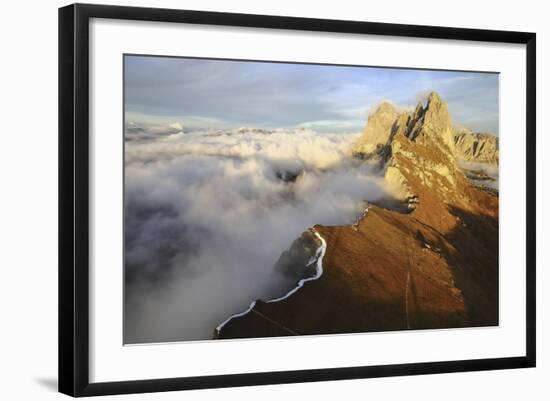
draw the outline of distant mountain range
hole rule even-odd
[[[275,268],[296,275],[297,280],[320,275],[312,266],[322,262],[322,273],[318,278],[299,284],[303,287],[277,302],[256,301],[247,313],[240,314],[215,331],[214,338],[235,338],[348,333],[415,329],[469,327],[498,325],[498,261],[499,197],[497,189],[480,184],[485,178],[479,170],[464,169],[464,162],[499,166],[498,136],[454,130],[447,104],[433,91],[425,104],[419,103],[414,111],[401,111],[389,102],[384,102],[369,116],[366,128],[352,150],[354,158],[377,164],[386,183],[397,196],[385,202],[367,203],[365,213],[355,224],[347,226],[314,226],[293,243],[291,248],[283,253]],[[325,243],[327,251],[316,252]]]
[[[455,152],[460,159],[465,161],[498,164],[499,162],[499,148],[498,137],[489,133],[474,133],[467,129],[462,129],[456,133],[454,138],[455,142]]]

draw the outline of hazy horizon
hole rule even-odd
[[[364,213],[367,203],[408,205],[408,190],[398,181],[387,180],[378,160],[353,157],[353,149],[367,120],[369,109],[383,100],[389,100],[399,107],[413,107],[435,89],[447,103],[454,120],[475,130],[489,131],[493,124],[498,127],[498,75],[489,74],[351,67],[126,56],[125,68],[124,223],[125,258],[124,343],[205,340],[213,338],[215,328],[228,317],[246,310],[252,301],[278,299],[292,290],[303,277],[304,262],[293,258],[292,246],[302,233],[315,225],[342,226],[355,224]],[[290,269],[276,269],[279,260],[289,260]],[[269,133],[254,129],[239,130],[241,126],[275,130]]]
[[[309,128],[317,132],[345,133],[360,132],[364,127],[370,110],[383,101],[390,101],[400,108],[414,108],[418,101],[424,101],[430,91],[437,91],[447,103],[455,125],[481,132],[491,132],[498,135],[498,73],[463,72],[306,64],[302,64],[127,55],[125,59],[125,119],[127,123],[148,126],[177,126],[187,129],[231,129],[245,126],[266,129],[284,128],[288,129]]]

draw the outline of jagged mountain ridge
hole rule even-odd
[[[435,91],[429,95],[426,107],[419,101],[414,111],[400,111],[390,102],[382,102],[369,116],[368,121],[363,133],[354,146],[352,151],[355,156],[366,158],[370,158],[383,152],[386,147],[390,145],[395,135],[401,135],[420,143],[428,138],[433,138],[436,132],[440,143],[445,145],[451,153],[455,153],[456,159],[464,161],[498,164],[499,158],[498,137],[489,133],[475,133],[468,129],[455,131],[447,105]]]
[[[460,153],[456,151],[452,121],[446,105],[436,93],[432,93],[425,107],[420,103],[413,112],[399,112],[390,104],[382,105],[370,116],[364,133],[352,151],[360,158],[378,157],[386,182],[400,190],[403,202],[413,203],[408,213],[371,205],[358,223],[351,226],[315,226],[314,230],[326,240],[327,250],[323,259],[324,273],[319,279],[310,282],[290,297],[279,302],[267,303],[257,302],[251,312],[231,321],[218,334],[218,338],[260,337],[305,334],[328,334],[412,329],[486,326],[498,324],[498,194],[474,186],[459,168]]]
[[[360,137],[353,150],[356,155],[368,155],[377,151],[388,142],[393,131],[395,122],[399,115],[399,113],[393,104],[389,102],[383,102],[378,106],[374,112],[369,115],[367,124],[363,132],[363,135]]]
[[[455,145],[455,150],[458,158],[464,161],[473,162],[489,163],[498,165],[499,161],[499,144],[498,137],[489,133],[475,133],[468,129],[464,129],[455,133],[454,139]]]
[[[380,151],[391,144],[395,135],[401,135],[416,142],[424,143],[431,140],[435,135],[439,138],[434,144],[446,146],[450,152],[454,149],[454,144],[452,123],[446,102],[442,101],[437,93],[432,92],[429,97],[425,108],[420,101],[413,112],[407,110],[400,112],[390,102],[383,102],[369,117],[366,128],[353,149],[354,154],[358,156],[368,156]]]

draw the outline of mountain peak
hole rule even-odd
[[[379,148],[387,143],[390,138],[394,124],[399,115],[399,113],[394,105],[390,102],[384,101],[377,106],[371,114],[369,114],[367,124],[362,135],[354,148],[354,153],[359,154],[371,154],[376,152]]]
[[[452,122],[447,103],[442,100],[436,92],[431,92],[428,98],[427,106],[424,111],[424,117],[421,125],[416,131],[412,137],[416,141],[425,144],[429,142],[437,145],[443,150],[451,155],[454,151],[454,131]]]
[[[397,114],[397,110],[393,103],[388,101],[382,101],[376,108],[373,114],[384,113],[393,113]]]
[[[473,185],[459,167],[457,159],[464,155],[480,160],[481,156],[497,154],[498,138],[490,135],[464,132],[455,136],[447,104],[433,91],[425,107],[420,102],[414,111],[398,111],[390,102],[381,103],[369,116],[367,125],[354,150],[356,156],[379,159],[384,182],[394,198],[371,203],[354,225],[333,227],[317,225],[292,244],[288,251],[283,252],[275,267],[295,278],[314,277],[306,264],[322,249],[317,263],[325,263],[323,257],[327,251],[331,273],[309,282],[307,289],[274,301],[253,303],[250,310],[257,312],[241,314],[215,333],[217,339],[329,333],[341,332],[358,333],[366,327],[373,331],[434,327],[462,327],[498,324],[498,194]],[[410,278],[414,296],[412,309],[403,311],[402,297]],[[319,306],[318,300],[332,297],[340,288],[338,303],[329,302]],[[471,176],[484,181],[483,172],[471,170]],[[366,292],[361,280],[369,280]],[[411,265],[416,266],[412,280]],[[390,206],[398,203],[400,208]]]
[[[399,112],[391,102],[382,102],[369,116],[366,128],[353,149],[355,154],[368,157],[381,151],[391,145],[396,136],[402,135],[412,141],[431,147],[436,146],[454,159],[453,154],[455,144],[453,126],[447,105],[441,98],[437,92],[432,91],[429,95],[426,107],[419,101],[413,113],[409,111]]]
[[[363,158],[377,157],[385,168],[385,180],[404,199],[414,199],[421,195],[448,201],[460,196],[461,191],[456,189],[465,185],[466,179],[459,170],[455,150],[454,130],[447,105],[436,92],[431,92],[425,107],[420,101],[413,112],[409,111],[398,112],[390,103],[381,104],[369,118],[363,134],[359,139],[353,153]],[[429,215],[430,211],[427,207],[424,211]]]
[[[429,94],[428,99],[428,108],[432,103],[433,105],[442,103],[442,102],[441,98],[437,92],[433,91]]]

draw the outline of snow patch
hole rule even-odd
[[[284,296],[266,301],[268,303],[278,302],[286,299],[303,287],[306,282],[316,280],[321,277],[323,270],[322,260],[326,252],[327,246],[326,242],[318,232],[313,229],[311,229],[314,235],[321,241],[321,245],[317,248],[316,253],[308,262],[307,266],[310,266],[314,263],[316,263],[316,273],[314,276],[300,280],[297,285]],[[215,330],[217,335],[219,335],[223,327],[234,318],[242,317],[250,312],[255,306],[257,301],[253,301],[245,311],[233,315],[217,326]]]
[[[283,297],[272,299],[265,302],[270,303],[281,301],[289,297],[297,291],[303,286],[305,282],[316,280],[322,276],[323,270],[322,260],[325,254],[327,245],[326,246],[326,242],[316,230],[312,230],[315,236],[321,241],[321,245],[316,251],[316,255],[309,261],[307,266],[309,266],[315,262],[317,262],[316,269],[316,273],[314,276],[300,280],[296,286],[285,295]]]
[[[245,311],[232,315],[227,319],[216,327],[216,333],[219,334],[222,328],[231,320],[235,318],[243,316],[249,313],[254,307],[257,301],[253,301]]]

